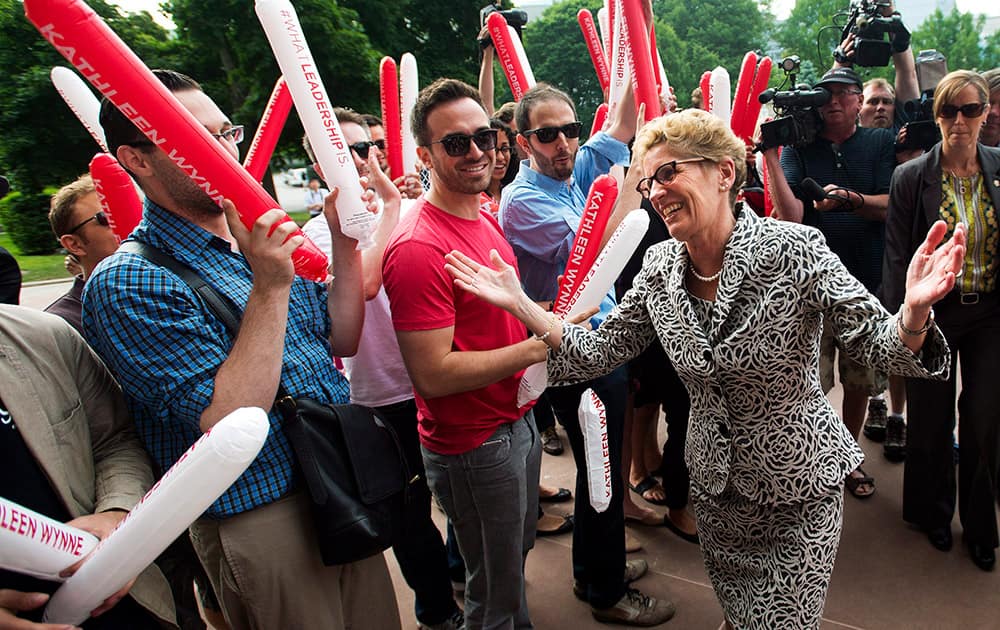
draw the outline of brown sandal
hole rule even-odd
[[[845,485],[848,491],[855,497],[859,499],[866,499],[872,496],[875,492],[875,481],[873,477],[867,475],[859,465],[854,472],[858,472],[862,476],[854,476],[853,472],[848,475],[845,480]],[[863,485],[870,487],[870,491],[866,492],[860,489]]]

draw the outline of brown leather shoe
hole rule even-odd
[[[673,617],[676,609],[674,604],[667,600],[660,600],[644,595],[636,589],[629,588],[618,602],[612,607],[600,609],[592,607],[592,615],[597,621],[625,625],[646,627],[658,625],[667,621]]]

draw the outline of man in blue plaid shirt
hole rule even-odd
[[[399,618],[392,585],[381,554],[349,565],[325,567],[320,560],[306,494],[295,487],[291,452],[273,403],[280,382],[290,395],[331,403],[348,403],[349,386],[330,360],[331,355],[350,356],[356,351],[364,313],[360,254],[355,241],[340,233],[333,193],[326,202],[336,277],[328,286],[296,278],[290,254],[303,242],[293,222],[280,223],[285,214],[275,209],[264,213],[248,232],[228,199],[220,209],[164,152],[152,144],[125,116],[105,101],[100,113],[110,150],[136,180],[146,195],[143,220],[128,238],[153,245],[190,267],[242,311],[242,325],[234,339],[186,283],[169,271],[137,255],[120,251],[100,264],[85,288],[83,322],[86,336],[119,380],[146,447],[163,470],[173,464],[200,435],[237,407],[255,406],[270,410],[271,431],[263,449],[246,473],[191,526],[191,536],[231,628],[346,627],[399,628]],[[241,133],[191,78],[171,71],[155,71],[159,79],[236,159]]]

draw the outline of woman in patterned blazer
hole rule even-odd
[[[949,349],[933,323],[931,305],[951,289],[964,252],[964,230],[957,228],[954,237],[939,249],[946,225],[934,225],[910,266],[905,304],[898,317],[889,315],[830,251],[820,233],[811,227],[759,218],[734,203],[745,174],[745,146],[722,121],[704,112],[689,110],[652,121],[640,133],[634,145],[646,176],[638,186],[664,220],[675,240],[651,246],[632,288],[596,332],[564,323],[530,301],[521,291],[514,271],[495,256],[491,270],[454,251],[447,266],[461,287],[515,314],[549,349],[549,380],[559,383],[585,380],[608,372],[635,356],[657,336],[691,395],[691,411],[685,456],[691,474],[692,495],[706,566],[730,628],[818,628],[841,531],[844,478],[862,461],[862,452],[821,391],[817,356],[823,319],[829,320],[852,357],[893,373],[942,378],[949,372]]]

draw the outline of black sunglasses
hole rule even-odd
[[[965,118],[972,118],[980,116],[985,110],[988,105],[984,103],[970,103],[959,106],[948,104],[942,105],[939,112],[940,117],[946,119],[955,119],[960,111]]]
[[[542,143],[547,144],[556,140],[561,132],[567,139],[577,138],[581,135],[582,126],[582,122],[576,121],[557,127],[545,127],[522,131],[521,135],[527,138],[533,135]]]
[[[372,146],[377,146],[375,142],[371,141],[363,141],[348,145],[362,160],[367,160],[369,156],[369,152]]]
[[[378,140],[374,140],[372,141],[373,145],[377,147],[380,151],[385,151],[386,146],[385,141],[384,139],[380,139]]]
[[[98,211],[97,213],[83,221],[65,233],[67,235],[73,234],[90,222],[95,221],[100,225],[104,227],[109,227],[110,225],[109,221],[106,215],[103,211]]]
[[[676,177],[678,172],[676,167],[680,164],[701,162],[708,158],[699,157],[681,160],[674,160],[660,165],[654,172],[652,176],[640,179],[636,187],[636,191],[640,193],[644,198],[649,198],[653,181],[655,181],[663,186],[667,186],[671,184]]]
[[[431,142],[430,144],[441,144],[447,154],[452,157],[460,157],[466,155],[473,141],[480,151],[490,151],[496,148],[498,129],[483,129],[471,135],[458,133],[450,134],[445,136],[440,140]]]

